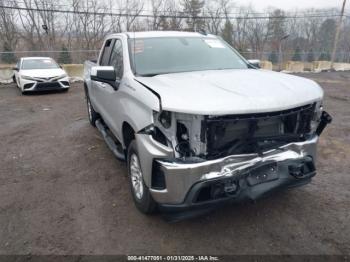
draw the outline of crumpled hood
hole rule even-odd
[[[56,69],[40,69],[26,70],[22,70],[20,71],[21,75],[38,78],[45,78],[59,76],[67,73],[63,70],[64,69],[58,68]]]
[[[167,74],[150,77],[137,77],[136,79],[159,94],[161,98],[162,109],[170,111],[193,114],[208,115],[240,114],[278,111],[296,107],[319,101],[323,99],[323,91],[319,85],[311,80],[286,74],[262,70],[245,69],[241,70],[226,70],[204,71],[180,73]]]

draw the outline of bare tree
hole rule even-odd
[[[162,16],[161,12],[164,12],[163,5],[162,7],[163,1],[161,0],[151,0],[152,12],[152,17],[148,23],[149,24],[148,27],[149,28],[152,30],[159,30],[160,28],[161,18],[165,16]]]
[[[119,27],[120,31],[126,30],[127,31],[134,31],[135,27],[133,27],[133,24],[137,19],[143,10],[144,4],[144,2],[139,0],[119,0],[118,5],[120,12],[123,16],[119,21],[120,22]]]
[[[1,45],[2,49],[6,52],[11,52],[15,50],[18,42],[18,29],[16,23],[16,16],[14,11],[13,10],[9,10],[2,8],[0,8],[0,31]],[[13,53],[4,53],[1,58],[4,62],[9,63],[14,61],[15,57]],[[3,0],[0,0],[1,7],[2,6],[4,5]]]
[[[343,61],[346,62],[350,63],[350,18],[348,17],[347,17],[344,22],[343,30],[341,36],[342,34],[341,40],[340,38],[339,50],[344,50],[342,51]]]
[[[232,8],[232,4],[230,0],[220,0],[216,2],[210,2],[206,3],[205,8],[205,14],[210,17],[206,21],[206,26],[209,32],[210,32],[218,36],[223,29],[223,26],[227,21],[228,16]],[[223,17],[227,17],[224,20]]]
[[[269,20],[254,19],[250,19],[248,20],[247,21],[247,34],[246,32],[248,42],[249,42],[250,47],[253,52],[254,56],[262,58],[263,51],[264,51],[268,41],[271,34],[271,27],[270,25],[271,21]]]
[[[204,20],[200,18],[200,14],[203,12],[204,2],[205,1],[199,0],[182,0],[183,13],[187,16],[186,21],[188,28],[188,30],[193,31],[199,31],[200,29],[204,29],[205,24]]]
[[[233,30],[234,30],[233,38],[233,42],[235,47],[242,52],[246,51],[248,48],[248,32],[249,14],[254,10],[250,7],[240,7],[237,11],[238,14],[239,12],[239,18],[235,19],[235,21],[233,25],[234,26]]]
[[[107,23],[107,14],[103,14],[107,12],[107,6],[102,4],[97,0],[87,0],[83,1],[79,0],[72,0],[72,6],[74,11],[76,11],[74,22],[74,26],[76,35],[76,41],[79,46],[84,49],[91,50],[97,48],[102,40],[106,34],[108,30]]]
[[[252,56],[263,59],[264,54],[273,52],[277,50],[281,39],[285,34],[291,35],[284,42],[284,51],[292,54],[298,52],[307,54],[308,60],[312,60],[313,56],[329,50],[329,40],[333,34],[334,25],[330,16],[338,13],[331,9],[316,10],[312,9],[287,13],[281,10],[270,9],[263,14],[271,18],[255,18],[257,12],[251,7],[238,7],[234,15],[230,13],[233,8],[234,0],[219,0],[215,1],[193,0],[150,0],[151,10],[144,10],[144,1],[140,0],[26,0],[17,1],[0,0],[0,4],[11,7],[22,7],[18,10],[0,8],[0,43],[3,50],[15,50],[16,47],[28,50],[51,50],[63,47],[70,50],[80,49],[87,50],[95,50],[99,48],[103,39],[108,33],[128,31],[155,30],[186,30],[197,31],[204,28],[214,34],[223,36],[231,44],[240,51],[252,53]],[[350,52],[350,19],[345,19],[340,40],[338,59],[350,59],[349,54],[344,52]],[[66,9],[70,12],[57,12],[57,9]],[[322,15],[312,15],[318,12]],[[301,19],[300,14],[306,15]],[[74,57],[79,56],[75,52]]]
[[[18,16],[22,27],[21,34],[21,38],[24,38],[26,41],[30,50],[39,50],[44,48],[44,41],[39,12],[35,12],[32,8],[34,8],[34,1],[30,0],[23,0],[23,6],[28,10],[18,10]],[[17,7],[22,7],[20,4],[16,3]]]
[[[171,16],[171,18],[169,22],[169,29],[172,30],[183,30],[183,19],[182,17],[183,13],[179,11],[179,8],[177,4],[176,0],[169,0],[167,3],[167,8],[168,12]]]
[[[313,49],[315,50],[319,48],[318,45],[318,36],[321,25],[324,19],[325,18],[317,17],[309,17],[304,19],[303,18],[302,31],[303,33],[308,42],[308,49]],[[313,9],[308,9],[310,10],[306,10],[306,14],[310,13],[314,13],[316,11]]]
[[[54,0],[34,0],[34,4],[36,8],[39,8],[46,11],[42,11],[38,12],[39,16],[39,20],[42,24],[38,23],[37,25],[42,28],[43,33],[46,39],[46,44],[45,45],[49,51],[55,48],[56,40],[56,31],[57,31],[61,30],[59,22],[63,20],[59,19],[57,13],[53,12],[55,8],[55,4]]]

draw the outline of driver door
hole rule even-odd
[[[91,84],[92,87],[90,91],[91,93],[90,98],[93,105],[97,112],[98,112],[102,115],[103,119],[107,120],[106,114],[107,114],[106,110],[105,101],[106,96],[105,93],[105,89],[107,86],[107,84],[100,82],[96,81],[92,81]],[[99,66],[108,66],[109,61],[112,48],[114,43],[114,39],[109,39],[105,41],[102,53],[98,63]]]
[[[104,120],[115,136],[120,140],[122,137],[120,133],[122,123],[120,123],[121,116],[120,114],[121,110],[120,99],[120,92],[118,91],[124,85],[122,80],[124,71],[123,60],[123,52],[122,39],[116,38],[112,40],[109,58],[107,64],[103,64],[103,66],[113,66],[115,70],[118,82],[120,82],[118,90],[115,90],[111,85],[104,83],[98,83],[98,88],[96,88],[98,91],[100,96],[99,100],[104,102],[101,106],[103,108],[102,115]]]

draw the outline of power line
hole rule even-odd
[[[0,54],[17,54],[34,53],[87,53],[87,52],[91,53],[95,52],[99,52],[101,50],[69,50],[65,51],[61,50],[36,50],[32,51],[1,51]]]
[[[76,10],[67,10],[51,9],[39,8],[12,6],[7,6],[1,5],[0,8],[23,11],[48,12],[56,13],[77,14],[91,15],[100,16],[114,16],[125,17],[136,16],[146,18],[152,18],[155,16],[150,14],[134,13],[126,13],[118,12],[120,13],[110,12],[96,12]],[[222,19],[232,19],[245,20],[249,20],[256,19],[254,20],[263,19],[294,19],[315,18],[339,17],[341,14],[318,15],[320,14],[302,15],[291,15],[283,16],[285,15],[277,16],[265,15],[255,16],[251,16],[248,14],[245,16],[218,16],[215,18]],[[167,18],[193,18],[193,17],[180,13],[175,15],[161,14],[157,16]],[[212,19],[212,17],[207,15],[196,16],[196,19]],[[347,14],[346,17],[350,17]],[[139,11],[142,12],[142,10]]]
[[[330,10],[334,12],[335,12],[336,8],[331,8],[328,10],[324,10],[320,9],[312,12],[308,11],[302,11],[304,12],[299,11],[297,12],[293,11],[288,13],[298,14],[297,13],[312,15],[329,14]],[[124,11],[128,11],[127,9],[123,8],[112,8],[110,5],[106,4],[101,6],[101,8],[107,8],[112,11],[116,11],[119,12]],[[66,4],[57,4],[50,3],[46,5],[47,6],[58,8],[65,7],[71,7],[70,5]],[[242,13],[243,12],[229,12],[227,13],[220,13],[218,14],[225,15],[238,15]],[[265,12],[246,12],[247,14],[252,15],[263,15],[267,13]],[[46,4],[40,3],[35,3],[36,8],[41,8],[45,9],[45,5]],[[172,13],[175,11],[163,10],[155,13]],[[17,7],[19,3],[20,4],[25,5],[25,1],[21,0],[16,0]],[[140,11],[144,12],[148,12],[153,14],[154,10],[143,9]],[[13,3],[12,0],[2,0],[1,2]],[[240,11],[240,7],[236,7],[235,10]],[[181,14],[181,11],[176,11],[176,13]],[[41,7],[38,6],[41,5]]]
[[[312,12],[308,11],[299,12],[288,12],[291,14],[291,13],[295,15],[299,13],[306,15],[314,15],[329,14],[324,16],[330,17],[329,12],[329,10],[328,10],[317,10]],[[99,8],[107,8],[112,11],[116,11],[120,13],[124,11],[129,11],[129,10],[121,8],[110,8],[112,7],[108,5],[104,5]],[[160,12],[161,13],[165,14],[166,13],[174,13],[175,11],[177,17],[182,14],[181,11],[162,10],[162,11],[155,12],[158,16]],[[53,7],[57,9],[57,8],[66,7],[71,7],[70,5],[66,4],[57,4],[49,3],[47,6]],[[243,13],[241,12],[234,12],[236,13],[231,12],[225,13],[222,12],[217,14],[224,16],[222,17],[226,18],[226,15],[238,15]],[[267,13],[259,12],[248,12],[245,14],[263,16]],[[35,3],[36,7],[36,9],[38,8],[45,9],[45,5],[41,3]],[[140,11],[144,13],[145,12],[152,13],[150,14],[153,18],[153,10],[144,9],[140,9]],[[16,0],[16,7],[19,7],[18,3],[19,4],[25,5],[25,2],[20,0]],[[337,15],[335,13],[335,9],[333,8],[334,9],[330,9],[333,13],[333,15]],[[14,3],[10,1],[12,0],[2,0],[8,3]],[[241,10],[238,7],[233,9],[237,10]],[[208,11],[203,12],[208,14]],[[78,10],[82,12],[87,12],[85,11],[84,11]],[[290,15],[292,19],[293,15]],[[66,10],[69,11],[74,11],[72,10]],[[25,8],[27,7],[22,7]]]

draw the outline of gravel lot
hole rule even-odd
[[[336,73],[306,74],[302,75],[316,80],[324,87],[326,94],[325,107],[334,118],[333,124],[327,128],[320,141],[318,165],[318,174],[311,184],[304,187],[279,193],[253,203],[225,207],[206,216],[171,224],[164,221],[160,215],[147,217],[139,213],[133,205],[126,175],[125,164],[115,159],[96,130],[88,124],[82,83],[74,84],[68,93],[53,93],[22,96],[14,85],[0,85],[0,254],[218,254],[350,254],[350,82],[350,73]]]

